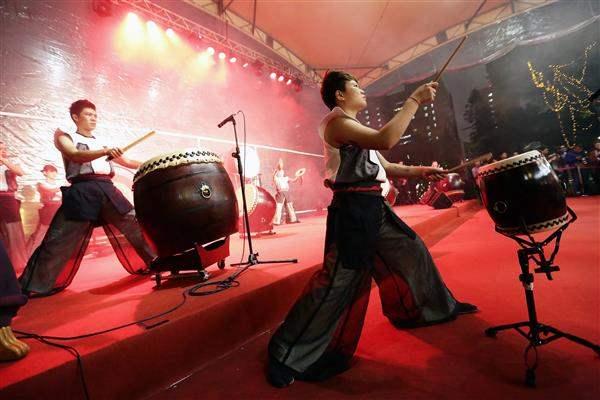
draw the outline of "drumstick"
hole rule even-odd
[[[467,39],[468,35],[465,34],[461,40],[458,45],[449,57],[443,66],[433,79],[434,82],[438,82],[441,76],[451,61]],[[483,0],[473,15],[465,24],[465,30],[466,32],[472,21],[483,7],[487,0]]]
[[[469,166],[475,163],[475,162],[488,159],[492,157],[492,153],[487,153],[485,154],[477,157],[467,162],[461,164],[450,169],[444,172],[448,173],[451,173],[462,168]]]
[[[121,149],[124,152],[137,145],[143,141],[154,135],[157,132],[153,131],[152,131],[138,138]],[[106,161],[110,161],[114,158],[110,156],[106,158]]]

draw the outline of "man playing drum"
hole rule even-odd
[[[96,106],[88,100],[78,100],[72,104],[69,112],[78,129],[72,135],[59,130],[55,131],[55,145],[62,155],[65,167],[66,178],[72,185],[68,187],[62,187],[62,203],[55,215],[41,244],[32,255],[28,262],[25,270],[19,279],[25,292],[40,295],[50,295],[62,290],[70,284],[79,267],[94,227],[102,225],[122,265],[131,274],[144,273],[154,257],[152,251],[144,240],[131,204],[113,184],[112,179],[114,173],[111,161],[107,161],[107,156],[112,157],[115,162],[127,168],[137,168],[141,163],[122,157],[122,149],[106,147],[100,139],[91,134],[96,127]]]
[[[289,386],[295,378],[305,380],[322,380],[346,370],[357,346],[367,308],[372,277],[378,285],[384,314],[396,326],[402,328],[419,327],[452,320],[460,314],[478,311],[476,306],[458,302],[446,287],[424,243],[406,224],[397,217],[381,194],[381,184],[387,176],[437,178],[445,171],[431,167],[415,167],[403,166],[386,161],[376,150],[392,148],[400,139],[421,103],[434,99],[437,83],[422,85],[409,97],[400,111],[379,131],[363,126],[356,118],[358,112],[366,107],[366,97],[356,78],[344,72],[331,71],[324,78],[321,89],[323,101],[331,110],[319,125],[319,133],[324,142],[326,169],[326,183],[334,193],[328,212],[324,262],[321,270],[312,277],[303,295],[297,301],[282,324],[272,337],[269,346],[268,380],[275,387]]]

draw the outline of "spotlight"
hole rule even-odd
[[[231,57],[229,61],[231,63],[235,63],[237,62],[237,58],[235,57]]]
[[[272,80],[276,79],[277,75],[275,72],[271,72],[271,74],[269,75]]]
[[[172,28],[168,28],[166,31],[166,35],[171,38],[174,38],[175,37],[175,33]]]
[[[219,52],[218,57],[220,60],[224,60],[226,58],[226,54],[223,52]]]
[[[292,79],[290,78],[289,77],[286,83],[286,85],[290,85],[292,83]]]
[[[210,56],[214,55],[215,53],[215,49],[212,47],[208,47],[206,51]]]
[[[282,76],[281,74],[278,78],[279,83],[280,82],[283,82],[284,78],[283,74]]]
[[[246,61],[242,66],[243,68],[247,68],[249,65],[248,61],[247,63]]]
[[[138,16],[133,12],[128,12],[127,17],[130,20],[138,20]]]
[[[156,23],[152,21],[148,21],[147,23],[147,27],[150,29],[154,29],[158,27],[157,26]]]

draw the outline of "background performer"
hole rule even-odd
[[[106,160],[107,155],[113,157],[115,162],[129,168],[138,168],[140,163],[123,157],[120,149],[106,147],[100,138],[95,137],[92,133],[96,126],[96,106],[88,100],[78,100],[72,104],[69,111],[72,119],[78,128],[74,134],[68,134],[59,130],[55,132],[55,145],[62,155],[65,166],[66,178],[72,186],[62,188],[62,202],[41,244],[35,251],[29,260],[25,270],[19,279],[25,292],[41,295],[50,295],[66,288],[71,282],[78,269],[90,239],[94,226],[101,225],[104,229],[119,260],[125,269],[131,274],[144,273],[155,256],[143,238],[131,204],[113,184],[112,179],[114,173],[111,161]]]
[[[282,222],[283,207],[286,206],[287,222],[290,223],[296,223],[300,222],[296,215],[293,204],[293,198],[291,194],[289,182],[295,182],[299,177],[291,178],[285,175],[283,160],[280,157],[273,177],[276,189],[276,194],[275,198],[276,202],[276,208],[273,220],[273,225],[280,225]]]

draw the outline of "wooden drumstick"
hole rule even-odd
[[[489,159],[492,157],[492,153],[487,153],[485,154],[477,157],[467,162],[461,164],[450,169],[445,172],[447,173],[451,173],[460,169],[463,168],[467,167],[475,163],[475,162],[484,160]]]
[[[138,138],[121,149],[124,152],[144,141],[152,136],[157,132],[153,131],[152,131]],[[106,158],[106,161],[110,161],[114,158],[110,156]]]
[[[450,62],[454,57],[462,46],[466,40],[468,36],[466,33],[461,40],[458,45],[449,57],[443,66],[433,79],[434,82],[438,82],[441,76],[446,69]],[[483,7],[487,0],[483,0],[471,18],[466,22],[465,27],[465,31],[467,30],[472,21]]]

